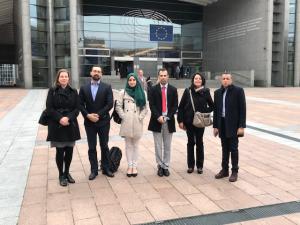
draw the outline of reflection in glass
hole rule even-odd
[[[33,18],[30,19],[31,25],[31,29],[36,30],[43,31],[47,31],[46,28],[46,21],[44,20]]]
[[[58,32],[65,32],[69,31],[70,22],[68,21],[56,21],[55,26],[55,31]]]
[[[157,56],[157,52],[158,46],[157,42],[135,42],[135,56],[144,57],[152,57],[156,58]]]
[[[110,40],[110,34],[107,32],[98,32],[88,31],[84,31],[84,39],[89,39],[104,40]]]
[[[102,40],[93,39],[85,38],[84,41],[84,47],[95,48],[110,48],[110,41]]]
[[[134,56],[134,42],[130,42],[116,41],[111,41],[111,54],[115,56]]]
[[[30,4],[32,5],[47,6],[47,4],[46,0],[30,0]]]
[[[85,22],[84,25],[84,30],[89,31],[100,31],[109,32],[110,28],[109,29],[109,24],[95,23]]]
[[[106,4],[94,1],[92,6],[83,7],[83,18],[81,28],[78,32],[82,42],[80,47],[89,48],[103,48],[110,49],[110,54],[111,58],[124,56],[131,57],[142,57],[181,58],[181,51],[192,51],[201,52],[203,48],[203,34],[202,11],[198,6],[193,7],[189,7],[185,10],[181,12],[182,3],[173,2],[164,4],[172,7],[161,10],[153,9],[147,9],[151,3],[145,2],[145,9],[140,9],[143,0],[141,1],[128,1],[128,8],[114,1]],[[173,26],[173,42],[164,42],[150,41],[150,24],[169,25]],[[99,62],[94,58],[83,58],[81,62],[83,70],[87,64]],[[202,59],[198,58],[187,67],[193,67],[197,66],[198,70],[202,65]],[[188,62],[185,60],[182,65],[187,66]],[[110,69],[110,62],[106,67]],[[113,65],[120,63],[116,61]]]
[[[46,56],[48,55],[47,48],[47,44],[44,44],[32,42],[32,55],[35,56]]]
[[[135,38],[134,34],[124,33],[110,33],[110,37],[112,41],[116,40],[125,41],[134,41],[134,36]]]
[[[109,16],[103,16],[97,15],[95,16],[84,16],[84,22],[99,23],[107,23],[111,22],[109,20]]]
[[[57,68],[69,68],[71,67],[71,63],[70,58],[69,56],[63,56],[61,57],[56,57],[56,64]]]
[[[32,30],[31,33],[31,38],[32,42],[45,43],[47,42],[47,34],[46,32],[42,32],[34,30]]]

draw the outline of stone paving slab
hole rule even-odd
[[[40,102],[45,99],[44,91],[37,90],[33,91],[28,91],[16,89],[0,89],[1,96],[0,109],[4,116],[0,116],[0,147],[0,224],[17,224],[18,219],[26,185],[28,173],[30,166],[33,150],[35,143],[38,125],[37,123],[37,119],[41,111],[41,107]],[[7,99],[3,97],[7,95]]]
[[[247,129],[245,138],[240,139],[240,170],[238,183],[229,183],[227,179],[215,180],[213,175],[220,170],[221,154],[220,140],[212,136],[212,128],[207,128],[204,135],[205,153],[204,173],[200,175],[195,173],[191,174],[186,174],[186,134],[180,130],[174,134],[172,146],[171,167],[171,176],[161,178],[156,175],[156,169],[152,134],[146,130],[150,114],[146,117],[143,137],[140,144],[139,175],[135,178],[126,178],[126,172],[127,166],[125,154],[115,178],[108,178],[100,175],[93,181],[88,181],[89,167],[86,137],[83,125],[83,117],[79,117],[80,127],[82,138],[76,145],[71,168],[71,172],[77,183],[66,187],[59,187],[55,162],[55,149],[51,149],[45,140],[47,133],[47,127],[40,126],[33,129],[36,118],[43,108],[46,91],[42,91],[37,99],[32,99],[36,114],[28,121],[25,116],[10,129],[17,129],[20,133],[29,136],[14,144],[19,151],[17,156],[13,155],[7,159],[19,158],[17,163],[5,164],[6,167],[21,171],[27,169],[20,177],[21,181],[16,184],[8,177],[2,180],[6,187],[0,188],[0,206],[12,201],[17,203],[8,206],[12,209],[21,205],[18,201],[20,197],[23,202],[19,218],[12,211],[10,216],[0,216],[0,224],[13,224],[18,219],[18,224],[115,224],[135,224],[204,214],[298,200],[300,196],[300,147],[284,138],[280,139],[276,136]],[[284,109],[287,105],[280,105],[281,101],[295,104],[300,103],[300,88],[259,89],[252,88],[245,90],[247,97],[254,97],[248,104],[248,120],[258,126],[270,126],[266,128],[289,132],[296,136],[298,131],[282,124],[298,126],[300,121],[294,119],[299,117],[300,112],[291,108],[285,111],[287,116],[283,119],[278,110]],[[124,140],[118,136],[119,125],[112,123],[110,135],[110,146],[119,146],[124,152]],[[273,224],[277,221],[288,224],[298,224],[298,214],[282,216],[278,219],[268,218],[271,223],[259,220],[263,224]],[[30,144],[34,136],[35,142],[28,151],[31,155],[27,157],[26,148],[22,143]],[[7,140],[2,140],[4,144],[14,137],[13,132],[7,129]],[[260,98],[280,101],[269,103],[254,100]],[[257,221],[242,221],[241,224],[256,224]],[[28,163],[23,161],[29,157],[31,161],[30,168]],[[26,124],[23,130],[14,127],[20,126]],[[25,185],[20,185],[27,180],[27,185],[24,193]],[[11,189],[11,193],[7,193],[6,189]],[[180,95],[183,90],[178,90]]]

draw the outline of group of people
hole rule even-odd
[[[125,148],[128,167],[126,173],[128,177],[136,177],[138,173],[138,165],[139,141],[143,135],[143,121],[148,111],[147,98],[151,115],[148,128],[153,134],[157,171],[157,176],[170,176],[170,164],[172,135],[176,130],[175,116],[177,113],[177,121],[180,128],[186,131],[187,137],[187,173],[192,173],[196,165],[198,174],[203,174],[204,154],[203,135],[206,128],[198,128],[193,125],[194,112],[213,113],[213,134],[220,137],[222,146],[222,169],[214,178],[219,179],[229,176],[229,158],[231,153],[232,172],[229,181],[234,182],[238,177],[238,138],[244,135],[246,116],[246,103],[243,89],[232,84],[232,76],[228,73],[222,74],[221,79],[222,87],[215,91],[213,101],[209,90],[205,85],[205,77],[199,73],[194,74],[191,80],[191,85],[185,90],[178,107],[178,98],[177,89],[169,83],[169,75],[167,69],[163,68],[158,71],[157,83],[152,86],[142,79],[143,71],[138,69],[138,74],[132,73],[128,74],[125,88],[120,93],[115,105],[115,109],[121,119],[120,134],[125,140]],[[101,66],[93,66],[90,72],[91,80],[78,91],[70,86],[71,77],[69,72],[64,69],[58,71],[54,87],[49,89],[46,104],[46,109],[49,119],[47,141],[51,141],[51,147],[56,147],[56,162],[59,174],[59,182],[62,187],[75,182],[69,171],[72,158],[75,141],[81,138],[77,118],[79,110],[84,118],[84,123],[88,144],[88,153],[91,170],[88,180],[93,180],[97,177],[99,169],[107,177],[114,177],[114,173],[110,170],[109,149],[110,111],[114,105],[113,94],[111,86],[101,81],[102,71]],[[99,139],[101,152],[101,168],[99,168],[96,146],[97,146],[97,135]],[[196,161],[195,158],[195,145],[196,147]]]

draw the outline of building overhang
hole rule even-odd
[[[190,3],[199,5],[206,6],[213,3],[219,1],[217,0],[178,0],[180,1]]]

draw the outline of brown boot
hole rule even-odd
[[[238,178],[238,173],[236,172],[232,172],[231,176],[229,177],[229,181],[232,182],[236,182]]]
[[[215,179],[222,179],[220,178],[228,177],[229,176],[229,172],[224,170],[222,170],[217,174],[215,175]]]

